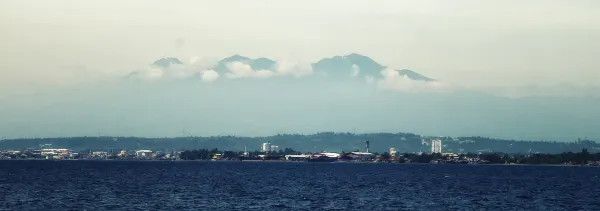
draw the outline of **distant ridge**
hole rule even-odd
[[[174,58],[170,57],[172,58],[162,58],[158,60],[153,63],[152,62],[152,66],[160,67],[163,68],[167,68],[174,64],[184,64],[178,58]]]
[[[344,56],[336,56],[321,59],[311,65],[315,73],[335,78],[365,77],[376,78],[383,78],[381,72],[388,67],[379,63],[367,56],[356,53],[352,53]],[[224,74],[229,72],[228,64],[235,62],[246,64],[250,66],[252,70],[256,71],[263,70],[269,70],[274,71],[277,61],[267,58],[261,57],[255,59],[237,54],[221,59],[217,63],[212,69],[216,71],[220,74]],[[399,75],[415,81],[431,82],[436,80],[422,75],[414,71],[406,69],[397,70]],[[184,64],[179,59],[172,57],[166,57],[156,61],[151,65],[162,68],[167,68],[175,64]]]
[[[220,74],[229,72],[227,65],[234,62],[238,62],[249,65],[254,71],[263,70],[274,70],[274,67],[276,63],[276,61],[266,58],[262,58],[252,59],[248,57],[242,56],[238,54],[225,58],[221,59],[213,69],[220,73]]]

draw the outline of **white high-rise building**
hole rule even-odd
[[[431,148],[431,152],[434,153],[442,153],[442,141],[440,140],[432,140]]]
[[[396,157],[397,156],[397,152],[395,148],[390,148],[389,151],[390,156],[392,157]]]
[[[266,142],[268,143],[263,143],[261,148],[262,152],[270,152],[271,150],[271,146],[270,142]]]

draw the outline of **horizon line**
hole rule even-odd
[[[541,142],[566,142],[589,141],[594,141],[587,138],[577,138],[573,140],[564,140],[560,141],[552,140],[538,140],[516,139],[504,138],[488,136],[476,135],[448,136],[424,135],[408,132],[364,132],[360,133],[347,131],[346,132],[320,131],[322,132],[306,133],[281,133],[259,136],[227,134],[217,135],[199,135],[179,136],[146,136],[124,135],[89,135],[67,136],[28,137],[0,138],[0,141],[13,140],[43,139],[59,139],[82,138],[129,138],[152,139],[168,139],[191,138],[202,138],[225,137],[254,138],[264,138],[278,136],[295,135],[308,136],[326,133],[341,134],[346,134],[354,136],[381,134],[393,134],[397,135],[404,134],[411,134],[423,138],[476,138],[474,137],[491,139],[503,141],[518,141]]]

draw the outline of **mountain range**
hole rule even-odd
[[[344,55],[325,58],[306,66],[264,58],[252,58],[236,55],[222,59],[213,64],[186,63],[177,58],[163,58],[149,64],[147,70],[132,71],[126,78],[130,79],[146,75],[153,79],[169,75],[187,80],[161,80],[153,84],[142,80],[125,80],[117,79],[103,83],[82,85],[77,87],[4,100],[0,106],[0,137],[53,137],[102,135],[125,136],[161,137],[196,135],[201,136],[217,135],[266,136],[281,133],[312,133],[324,131],[345,132],[407,132],[431,136],[484,136],[508,139],[569,141],[577,138],[600,139],[600,112],[597,108],[600,97],[534,97],[511,99],[475,90],[450,90],[446,87],[432,86],[441,82],[413,71],[387,67],[366,56],[355,54]],[[429,92],[428,89],[446,90],[442,92]],[[246,76],[249,80],[238,80]],[[363,78],[371,80],[351,80]]]
[[[383,78],[382,71],[389,67],[380,64],[369,57],[355,53],[342,56],[336,56],[328,58],[324,58],[309,65],[316,75],[321,75],[339,78],[345,78],[354,77],[365,78],[365,77],[377,79]],[[254,71],[268,71],[277,72],[277,61],[267,58],[262,57],[254,59],[237,54],[219,60],[216,64],[204,68],[216,71],[220,75],[225,75],[232,72],[230,65],[233,63],[239,63],[247,65]],[[185,65],[180,59],[172,57],[166,57],[157,60],[151,64],[151,67],[155,67],[163,69],[167,71],[174,66]],[[408,69],[397,69],[398,75],[415,81],[432,82],[437,80],[435,80]],[[138,72],[134,72],[133,76]]]

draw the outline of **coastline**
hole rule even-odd
[[[20,162],[24,161],[47,162],[162,162],[193,163],[193,162],[204,163],[214,162],[219,163],[310,163],[349,164],[378,164],[409,165],[434,165],[457,166],[536,166],[559,167],[600,167],[595,165],[575,165],[553,164],[505,164],[501,163],[479,164],[458,164],[436,163],[405,163],[383,162],[371,162],[349,161],[320,162],[295,161],[277,160],[133,160],[91,159],[2,159],[0,162]]]

